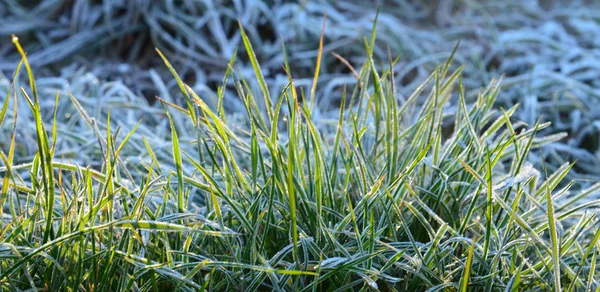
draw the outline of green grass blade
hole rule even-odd
[[[315,96],[316,92],[316,88],[320,71],[321,62],[323,50],[323,43],[325,31],[325,27],[327,16],[326,12],[323,18],[323,22],[320,39],[319,43],[319,47],[317,55],[317,59],[315,67],[315,71],[312,85],[310,95],[310,109],[314,108]],[[289,66],[286,65],[287,70],[289,70]],[[287,59],[286,62],[287,64]]]
[[[195,108],[185,87],[183,82],[176,71],[175,70],[167,59],[157,47],[156,51],[159,55],[172,74],[176,81],[181,91],[185,98],[188,109],[187,111],[192,121],[193,125],[196,125],[198,122],[195,110]]]
[[[468,287],[470,275],[470,272],[472,267],[474,250],[476,241],[473,239],[468,251],[468,254],[467,258],[461,279],[460,284],[461,282],[461,290],[462,292],[466,292],[468,291]]]
[[[241,36],[249,58],[255,73],[261,89],[263,95],[267,113],[268,119],[269,117],[268,123],[273,120],[273,111],[271,97],[259,64],[254,51],[246,33],[242,26],[241,22],[238,22]]]
[[[165,104],[163,102],[163,107],[167,116],[170,126],[172,143],[173,159],[176,170],[177,180],[177,206],[178,212],[184,212],[187,207],[184,197],[184,190],[182,162],[181,153],[177,131],[174,124],[173,120]]]

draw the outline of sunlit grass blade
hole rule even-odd
[[[19,43],[17,37],[13,36],[13,41],[22,58],[27,70],[31,89],[32,90],[34,99],[32,101],[22,87],[21,92],[30,106],[35,121],[37,136],[38,152],[42,165],[42,174],[44,189],[45,209],[45,221],[46,219],[45,231],[43,237],[43,242],[47,242],[53,236],[52,223],[53,223],[55,194],[54,175],[52,167],[52,155],[49,144],[48,137],[42,118],[34,77],[26,55]]]
[[[156,51],[159,55],[172,74],[176,81],[183,95],[184,95],[187,106],[187,114],[188,112],[194,126],[198,122],[197,118],[196,113],[189,95],[185,87],[183,82],[175,70],[167,59],[157,47]]]
[[[172,118],[166,106],[163,103],[163,107],[167,115],[168,120],[170,125],[172,141],[172,148],[173,158],[174,164],[176,168],[177,184],[177,208],[179,212],[183,212],[187,208],[186,203],[184,199],[184,190],[183,177],[182,162],[179,141],[178,135]]]
[[[317,84],[320,71],[321,62],[323,51],[323,44],[325,31],[325,27],[327,16],[326,12],[323,18],[323,21],[320,39],[319,42],[319,46],[316,63],[315,66],[315,70],[314,74],[313,81],[310,93],[310,109],[314,108],[315,97]],[[288,70],[289,70],[289,66],[286,65],[287,69]]]
[[[465,263],[463,272],[460,283],[461,283],[461,290],[459,291],[465,292],[469,291],[468,288],[469,281],[471,269],[472,267],[474,250],[476,241],[473,239],[471,244],[468,250],[468,255]]]
[[[256,76],[258,82],[260,86],[264,99],[267,114],[268,118],[268,122],[273,121],[273,112],[272,103],[269,90],[268,88],[259,64],[256,57],[255,53],[243,27],[242,26],[241,22],[238,22],[241,36],[248,55]]]

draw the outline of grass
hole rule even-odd
[[[104,120],[93,119],[76,97],[70,94],[70,104],[80,114],[70,122],[90,127],[79,135],[93,134],[93,143],[79,142],[96,148],[100,163],[81,164],[60,158],[56,150],[62,133],[56,122],[61,110],[56,93],[54,112],[43,112],[41,104],[46,98],[39,93],[26,55],[14,37],[30,81],[29,90],[12,85],[1,111],[2,128],[12,128],[12,140],[0,150],[3,209],[0,238],[0,284],[4,289],[89,290],[249,290],[303,291],[340,290],[486,290],[569,290],[598,289],[597,274],[598,219],[593,211],[599,202],[587,199],[600,189],[598,182],[586,190],[570,191],[574,183],[562,181],[574,164],[566,164],[547,174],[530,163],[529,156],[560,137],[539,135],[550,123],[526,124],[515,119],[516,106],[500,111],[492,109],[501,89],[498,80],[478,92],[476,101],[468,107],[460,68],[451,70],[452,58],[437,66],[409,97],[398,99],[394,69],[397,60],[375,61],[375,26],[371,38],[365,41],[366,60],[357,72],[358,79],[354,88],[344,87],[337,118],[315,121],[314,87],[306,98],[303,87],[297,85],[287,56],[283,60],[288,82],[277,96],[271,96],[250,41],[241,28],[244,47],[255,72],[255,80],[248,80],[233,69],[235,54],[221,85],[216,106],[210,105],[183,81],[159,51],[187,101],[181,107],[168,97],[160,100],[165,108],[151,138],[167,127],[170,140],[168,147],[135,133],[146,128],[145,122],[125,130],[111,120],[122,118],[109,109]],[[19,154],[17,117],[23,115],[17,104],[25,99],[35,122],[37,154],[26,161]],[[244,117],[225,111],[225,88],[231,84],[244,108]],[[449,114],[445,106],[453,96],[459,100],[455,113]],[[122,151],[138,151],[138,160],[120,157]],[[451,119],[455,129],[448,135],[442,126]],[[318,69],[313,71],[315,81],[321,75]],[[52,115],[52,125],[43,120]]]
[[[357,67],[365,61],[362,38],[371,28],[377,6],[381,7],[378,39],[373,49],[375,60],[386,60],[388,50],[403,57],[394,65],[398,94],[409,96],[448,55],[450,48],[460,39],[463,45],[454,58],[456,66],[464,63],[463,81],[467,89],[465,95],[469,104],[477,100],[477,89],[486,86],[489,80],[505,74],[501,96],[497,99],[496,108],[521,104],[512,116],[533,125],[538,117],[553,124],[541,131],[545,135],[567,132],[570,137],[530,155],[536,168],[541,168],[544,160],[549,171],[555,171],[566,161],[579,161],[569,174],[569,178],[592,183],[600,178],[600,115],[595,109],[600,106],[599,59],[600,6],[594,1],[519,0],[447,1],[438,5],[431,1],[395,1],[359,2],[317,0],[305,1],[274,1],[256,0],[223,2],[182,0],[175,5],[170,1],[129,1],[105,0],[83,1],[74,6],[71,0],[5,0],[0,3],[0,39],[8,39],[12,33],[19,35],[38,76],[56,83],[90,83],[78,88],[72,87],[73,93],[81,99],[98,94],[102,100],[116,99],[114,91],[89,92],[91,75],[105,84],[122,82],[129,94],[153,99],[155,95],[166,98],[161,86],[174,95],[179,88],[154,52],[155,46],[168,55],[181,77],[212,105],[209,101],[216,103],[219,94],[216,90],[227,68],[227,62],[243,43],[238,27],[238,19],[245,26],[272,96],[277,96],[288,81],[281,67],[284,57],[279,45],[282,37],[289,49],[289,58],[297,84],[309,88],[313,79],[323,16],[327,12],[327,29],[324,34],[323,63],[319,79],[317,106],[313,110],[314,120],[335,118],[343,86],[355,81],[348,67],[330,55],[335,52]],[[0,43],[0,70],[9,77],[21,58],[9,41]],[[225,87],[225,95],[230,101],[223,106],[229,111],[243,111],[244,107],[233,88]],[[244,54],[236,62],[239,75],[252,80],[252,64]],[[450,101],[448,110],[456,112],[456,104]],[[54,105],[42,103],[42,108],[52,109]],[[156,74],[167,82],[157,81]]]

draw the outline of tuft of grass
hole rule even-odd
[[[451,71],[452,58],[441,64],[406,99],[397,96],[393,59],[383,66],[374,60],[375,28],[369,42],[365,40],[366,61],[356,72],[359,79],[354,88],[345,88],[338,116],[329,122],[317,121],[312,110],[315,88],[310,88],[310,103],[296,84],[287,56],[283,59],[288,82],[278,95],[271,97],[247,36],[243,43],[255,69],[258,89],[230,66],[222,84],[231,78],[245,110],[244,117],[229,115],[221,106],[227,101],[221,93],[216,109],[180,79],[161,53],[186,99],[186,109],[163,98],[165,124],[171,143],[163,146],[136,134],[137,125],[123,135],[121,125],[114,125],[110,112],[102,122],[92,118],[74,95],[70,99],[82,122],[96,137],[100,163],[85,166],[57,159],[53,144],[60,143],[61,129],[53,127],[49,138],[34,79],[25,54],[15,40],[27,69],[33,100],[23,87],[20,91],[36,121],[38,149],[31,161],[14,164],[14,137],[7,152],[1,148],[4,209],[0,237],[0,285],[3,289],[92,290],[132,290],[149,291],[180,290],[272,290],[276,291],[359,290],[472,290],[597,289],[596,252],[599,235],[597,217],[589,211],[598,206],[598,201],[585,201],[599,186],[573,194],[568,193],[573,183],[561,182],[573,165],[567,164],[544,176],[527,159],[532,150],[557,140],[556,136],[539,137],[547,122],[526,126],[513,117],[516,107],[500,112],[492,108],[500,92],[499,80],[478,92],[475,104],[467,106],[461,74],[463,67]],[[139,161],[121,161],[120,154],[130,143],[139,156]],[[453,96],[458,96],[460,104],[454,115],[448,115],[445,106]],[[3,109],[4,123],[16,125],[16,100],[14,113]],[[443,125],[448,118],[454,120],[454,133],[444,136]],[[568,194],[571,199],[565,203],[560,198]]]

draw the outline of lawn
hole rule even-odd
[[[20,58],[10,82],[0,83],[6,90],[0,109],[0,145],[0,284],[3,290],[94,291],[233,291],[344,291],[349,290],[418,291],[530,291],[587,291],[600,289],[596,268],[600,231],[596,214],[600,184],[592,171],[585,177],[570,174],[579,162],[563,162],[546,153],[566,136],[543,117],[528,117],[520,107],[500,102],[506,80],[491,78],[484,87],[473,86],[470,64],[459,65],[464,44],[456,43],[417,85],[399,86],[397,67],[402,57],[380,50],[379,25],[387,19],[375,19],[362,41],[362,64],[355,66],[341,55],[325,54],[327,22],[320,23],[321,35],[308,69],[295,63],[296,46],[279,41],[280,71],[286,79],[278,86],[266,76],[249,28],[238,22],[240,46],[232,54],[212,95],[179,75],[180,60],[171,64],[172,54],[157,48],[153,53],[162,63],[149,72],[157,93],[150,104],[119,82],[102,81],[84,72],[67,85],[61,78],[35,78],[29,56],[36,55],[16,36],[12,36],[12,49]],[[331,60],[338,60],[353,79],[336,90],[324,91],[322,79]],[[298,77],[311,71],[310,84]],[[323,92],[332,103],[323,102]]]

